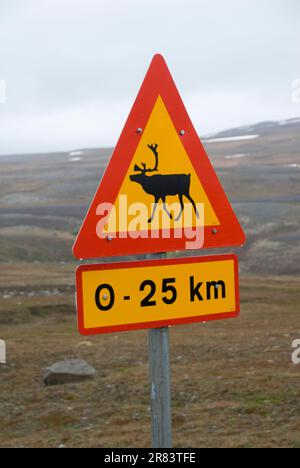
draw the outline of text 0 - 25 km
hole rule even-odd
[[[221,255],[210,257],[161,260],[109,265],[88,265],[79,267],[77,271],[77,294],[79,317],[79,330],[85,335],[125,330],[164,326],[183,323],[188,323],[235,317],[239,312],[238,281],[238,263],[236,255]]]

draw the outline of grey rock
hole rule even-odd
[[[96,370],[84,361],[79,359],[72,359],[70,360],[65,360],[54,364],[50,367],[45,370],[44,378],[44,382],[46,386],[55,385],[61,385],[71,383],[84,382],[93,379],[96,373]]]

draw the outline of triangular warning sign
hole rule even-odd
[[[156,55],[151,64],[105,173],[74,245],[73,251],[75,256],[80,259],[193,249],[244,245],[245,236],[193,126],[162,55]]]

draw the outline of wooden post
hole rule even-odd
[[[151,394],[151,408],[152,430],[152,448],[172,448],[171,410],[170,370],[169,357],[169,329],[165,327],[163,328],[149,330],[149,348],[150,370]]]

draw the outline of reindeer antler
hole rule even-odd
[[[157,148],[158,148],[158,144],[149,144],[147,145],[150,150],[156,155],[158,155]]]
[[[147,168],[146,163],[142,162],[142,164],[141,162],[142,168],[137,165],[135,165],[134,171],[139,171],[143,173],[152,172],[157,172],[158,170],[158,154],[157,147],[158,149],[158,144],[147,144],[148,148],[152,151],[155,156],[155,167],[151,169]]]

